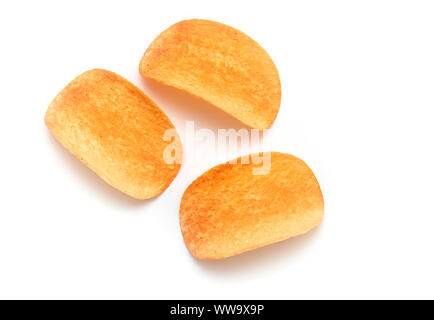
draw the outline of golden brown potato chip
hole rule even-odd
[[[268,174],[260,175],[253,175],[254,164],[241,164],[238,157],[238,164],[227,163],[214,167],[199,177],[188,187],[183,196],[180,207],[180,224],[185,243],[192,255],[200,259],[220,259],[228,257],[261,247],[305,233],[319,224],[322,219],[324,208],[323,197],[318,182],[309,167],[301,160],[291,155],[271,152],[271,169]]]
[[[264,129],[270,127],[276,117],[280,106],[281,94],[281,88],[278,72],[273,62],[267,53],[259,44],[242,32],[223,24],[206,20],[193,19],[180,22],[170,27],[159,35],[151,44],[146,51],[140,63],[140,74],[144,77],[187,92],[204,100],[216,106],[251,127],[258,129]]]
[[[138,88],[117,74],[105,70],[95,69],[83,73],[66,86],[55,98],[48,108],[45,117],[45,122],[48,128],[63,145],[109,184],[134,198],[141,199],[155,197],[168,187],[179,171],[180,165],[176,163],[168,164],[163,160],[163,153],[169,142],[163,140],[163,136],[167,129],[173,132],[177,143],[181,143],[173,125],[160,108]]]

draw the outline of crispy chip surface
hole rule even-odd
[[[160,34],[151,44],[146,51],[140,63],[139,70],[143,77],[187,92],[212,104],[238,119],[252,128],[263,129],[270,127],[276,117],[280,107],[281,93],[281,87],[278,72],[271,58],[261,46],[244,33],[224,24],[206,20],[193,19],[182,21],[170,27]]]
[[[180,207],[180,225],[184,240],[191,254],[200,259],[221,259],[245,252],[302,234],[317,226],[322,220],[324,208],[323,197],[318,182],[309,167],[301,160],[291,155],[274,152],[271,155],[271,169],[269,173],[264,175],[252,175],[253,164],[223,164],[215,167],[206,172],[198,178],[188,187],[183,196]]]
[[[95,69],[83,73],[66,86],[55,98],[49,106],[45,116],[45,122],[48,128],[61,143],[65,147],[109,184],[132,197],[139,199],[155,197],[168,187],[179,171],[180,164],[167,164],[163,159],[163,151],[170,142],[162,140],[166,130],[170,129],[175,130],[169,119],[157,105],[140,90],[127,80],[112,72],[99,69]]]

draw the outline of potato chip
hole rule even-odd
[[[322,220],[324,208],[323,197],[318,182],[309,167],[301,160],[291,155],[282,153],[272,152],[269,174],[255,175],[253,169],[256,164],[240,164],[242,159],[238,157],[238,164],[226,163],[215,167],[206,172],[194,181],[186,190],[182,198],[180,209],[180,225],[185,243],[192,255],[200,259],[222,259],[293,237],[307,232],[319,224]]]
[[[66,86],[55,98],[48,108],[45,117],[45,122],[48,128],[61,143],[65,147],[108,183],[114,187],[134,198],[143,199],[155,197],[168,187],[179,171],[180,165],[177,161],[168,162],[163,159],[163,153],[170,142],[162,140],[166,130],[172,130],[174,139],[181,150],[179,138],[172,123],[159,107],[139,89],[127,80],[116,74],[105,70],[95,69],[83,73]]]
[[[170,27],[159,35],[151,44],[146,51],[140,63],[139,71],[143,77],[187,92],[212,104],[241,121],[252,128],[261,129],[269,128],[276,117],[280,107],[281,93],[280,81],[277,69],[267,52],[256,42],[244,33],[224,24],[206,20],[193,19],[182,21]]]

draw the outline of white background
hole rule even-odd
[[[322,298],[434,298],[434,200],[434,127],[434,2],[428,1],[219,1],[115,1],[3,1],[0,5],[1,196],[0,213],[0,298]],[[282,83],[282,104],[277,119],[265,139],[266,149],[291,153],[305,160],[317,175],[325,197],[325,217],[320,227],[305,235],[223,261],[201,262],[191,257],[183,242],[178,222],[179,203],[184,190],[196,177],[216,163],[206,159],[199,164],[185,164],[171,186],[159,197],[149,201],[135,201],[107,185],[59,145],[45,126],[43,119],[47,106],[58,92],[78,74],[95,67],[109,69],[129,79],[152,97],[166,112],[182,134],[186,119],[195,119],[198,126],[211,128],[235,126],[234,121],[188,96],[142,80],[138,73],[139,60],[149,44],[159,33],[172,24],[186,18],[204,18],[226,23],[249,34],[268,51],[279,70]]]

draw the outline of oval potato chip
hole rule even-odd
[[[172,123],[159,107],[139,89],[127,80],[112,72],[99,69],[94,69],[81,74],[70,83],[57,95],[48,108],[45,117],[45,122],[48,128],[61,143],[65,147],[108,183],[114,187],[134,198],[143,199],[155,197],[168,187],[179,171],[181,161],[173,161],[169,165],[163,158],[163,152],[170,142],[162,140],[166,131],[170,130],[178,150],[178,157],[181,157],[182,149],[179,137]]]
[[[151,44],[146,51],[140,63],[139,69],[142,77],[185,91],[214,105],[251,127],[258,129],[265,129],[270,127],[276,117],[279,110],[281,97],[281,87],[278,72],[271,58],[261,46],[244,33],[224,24],[206,20],[193,19],[179,22],[161,33]]]
[[[281,153],[271,152],[271,166],[268,174],[258,175],[253,174],[254,164],[240,164],[240,157],[237,164],[226,163],[215,167],[206,172],[194,181],[186,190],[182,198],[180,209],[180,225],[185,243],[192,255],[200,259],[220,259],[225,258],[264,246],[302,234],[317,226],[322,220],[324,208],[323,197],[318,182],[309,167],[301,160],[291,155]]]

